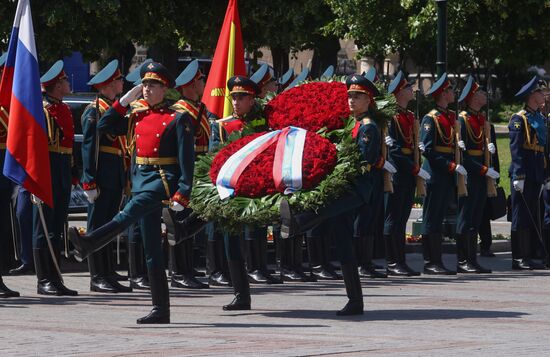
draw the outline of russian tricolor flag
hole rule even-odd
[[[28,0],[19,0],[9,44],[8,55],[5,65],[0,86],[0,105],[9,113],[7,145],[3,174],[32,193],[51,207],[53,206],[50,165],[49,159],[47,127],[43,110],[39,71],[30,4]]]

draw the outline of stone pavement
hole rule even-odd
[[[88,292],[89,277],[86,272],[65,274],[67,286],[80,290],[80,296],[74,298],[37,296],[34,276],[3,277],[8,286],[21,292],[22,298],[0,300],[0,356],[82,355],[87,356],[232,356],[294,356],[327,355],[357,356],[374,355],[434,356],[479,355],[545,355],[550,348],[550,271],[522,272],[510,271],[510,255],[502,252],[496,258],[480,258],[481,262],[494,270],[494,274],[473,276],[396,278],[380,280],[363,279],[365,315],[353,317],[337,317],[334,312],[346,303],[343,282],[291,283],[273,286],[252,286],[253,310],[242,312],[223,312],[221,306],[232,299],[230,288],[211,288],[207,290],[171,290],[172,325],[137,326],[134,320],[150,311],[149,294],[142,292],[112,295]],[[411,254],[408,262],[419,270],[422,263],[420,254]],[[445,263],[452,267],[457,263],[453,255],[445,255]]]

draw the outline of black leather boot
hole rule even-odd
[[[170,313],[169,290],[165,270],[158,268],[152,268],[154,269],[149,269],[148,274],[152,299],[153,308],[149,314],[141,318],[137,319],[137,324],[170,324]]]
[[[310,236],[306,237],[308,253],[309,262],[311,270],[311,275],[320,280],[338,280],[342,278],[339,275],[327,268],[325,264],[324,254],[323,241],[322,237],[318,236]]]
[[[266,237],[260,237],[257,239],[249,240],[245,240],[245,245],[247,252],[247,264],[249,280],[250,283],[263,284],[281,284],[282,281],[274,277],[267,271],[266,261],[267,251],[266,253],[267,244]]]
[[[192,239],[187,239],[174,246],[169,246],[169,253],[171,264],[171,287],[179,288],[200,289],[208,288],[208,285],[201,282],[195,278],[192,265],[192,261],[190,261],[188,251],[193,249]]]
[[[361,315],[365,312],[363,310],[364,308],[363,297],[360,279],[359,277],[357,264],[353,263],[350,263],[341,265],[346,291],[346,293],[349,300],[347,304],[344,307],[344,308],[337,312],[337,316]]]
[[[468,247],[468,253],[469,257],[468,259],[471,265],[476,268],[476,273],[480,274],[484,274],[491,273],[493,272],[489,269],[485,268],[480,265],[477,260],[477,245],[478,247],[477,239],[478,235],[477,232],[473,232],[469,234]]]
[[[106,253],[105,255],[106,263],[106,274],[110,279],[116,281],[114,282],[127,281],[129,276],[121,275],[116,271],[115,256],[112,252],[116,252],[117,248],[116,245],[116,241],[104,248]],[[126,290],[129,288],[123,285],[118,284],[119,290],[121,292],[131,292],[131,290]],[[122,287],[122,289],[119,288]]]
[[[50,255],[49,263],[50,265],[49,271],[50,273],[50,279],[52,283],[57,289],[61,296],[78,296],[78,291],[70,289],[65,286],[61,276],[59,274],[55,267],[53,259],[52,260]],[[61,256],[61,251],[58,246],[54,245],[54,249],[56,256],[56,260],[60,266]]]
[[[424,274],[431,275],[457,275],[456,271],[449,270],[443,265],[442,260],[442,234],[430,234],[429,238],[430,248],[429,255],[430,253],[430,261],[424,265]]]
[[[116,293],[118,292],[116,288],[110,284],[110,282],[105,275],[106,264],[105,255],[105,247],[87,257],[90,276],[90,291],[96,292],[109,293]]]
[[[377,278],[387,278],[387,274],[377,271],[372,261],[374,250],[374,236],[365,236],[357,238],[363,241],[363,249],[359,271],[359,275],[364,277]]]
[[[232,302],[227,305],[223,305],[223,310],[229,311],[240,310],[251,310],[251,303],[250,288],[248,279],[248,275],[246,271],[245,266],[243,261],[228,261],[228,264],[234,291],[235,296]]]
[[[470,263],[469,258],[470,257],[469,250],[469,238],[467,234],[463,234],[457,233],[455,237],[456,242],[457,262],[457,273],[466,274],[474,274],[479,273],[474,265]]]
[[[1,274],[0,277],[0,298],[7,298],[14,297],[18,297],[20,296],[19,292],[13,291],[8,288],[4,283]]]
[[[208,282],[210,286],[230,286],[231,284],[230,276],[226,270],[226,262],[224,247],[224,243],[222,239],[218,239],[214,240],[208,240],[207,242],[206,265],[206,269],[209,276]]]
[[[19,267],[9,270],[9,275],[15,276],[22,275],[32,275],[35,273],[33,264],[21,264]]]
[[[37,279],[37,292],[39,295],[68,296],[74,296],[78,295],[77,291],[71,290],[65,287],[54,265],[50,252],[47,248],[40,248],[38,249],[33,249],[33,254]]]
[[[518,236],[518,240],[521,254],[521,263],[517,266],[519,266],[520,270],[534,270],[545,269],[545,266],[532,260],[531,243],[531,239],[530,230],[522,230],[517,232]]]
[[[286,239],[286,238],[302,234],[314,227],[323,222],[324,218],[313,212],[305,212],[294,215],[291,209],[289,202],[283,197],[280,204],[281,230],[281,238]]]
[[[130,288],[138,290],[149,290],[150,286],[146,268],[144,255],[142,242],[130,241],[128,243],[129,274]]]
[[[106,224],[85,235],[80,235],[76,227],[69,227],[69,238],[79,252],[82,258],[87,258],[92,253],[102,248],[114,239],[119,234],[124,230],[124,227],[116,221],[111,221]]]

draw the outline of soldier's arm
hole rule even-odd
[[[513,115],[511,119],[508,126],[509,131],[510,143],[511,160],[510,169],[510,176],[512,180],[520,180],[525,179],[525,171],[523,165],[523,157],[524,151],[523,147],[524,141],[524,134],[523,130],[529,130],[523,127],[523,121],[521,117],[517,115]]]
[[[367,124],[360,127],[358,135],[358,144],[361,154],[363,163],[367,164],[370,167],[374,167],[380,169],[383,167],[384,161],[380,154],[381,141],[380,134],[378,129],[375,125],[371,125]]]
[[[172,199],[187,208],[191,194],[193,180],[194,164],[195,160],[194,145],[194,126],[191,119],[188,114],[178,113],[176,128],[178,144],[178,161],[180,166],[181,174],[178,184],[178,188]]]
[[[394,141],[393,147],[389,147],[389,155],[394,162],[397,166],[399,170],[403,170],[406,172],[411,172],[415,175],[417,173],[419,168],[415,165],[413,159],[412,155],[408,155],[402,152],[404,142],[400,136],[398,128],[396,122],[398,119],[397,117],[393,117],[389,124],[388,133]]]
[[[440,153],[435,150],[436,143],[435,140],[435,132],[437,129],[434,120],[430,115],[426,115],[423,119],[421,123],[420,132],[420,141],[424,143],[425,149],[423,155],[429,162],[432,167],[442,170],[454,171],[456,164],[453,160],[448,159]]]
[[[96,164],[97,119],[97,111],[92,104],[85,109],[85,110],[81,118],[83,139],[82,144],[82,151],[83,169],[81,181],[84,190],[96,189]]]
[[[121,105],[118,100],[117,100],[102,116],[97,124],[97,130],[102,132],[117,136],[126,135],[128,128],[128,117],[127,119],[128,108]]]

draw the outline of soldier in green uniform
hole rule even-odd
[[[464,147],[463,143],[456,142],[455,123],[456,117],[454,113],[447,108],[455,99],[454,92],[445,72],[432,86],[427,93],[435,99],[436,108],[424,116],[421,123],[420,146],[425,158],[422,168],[428,172],[431,176],[427,183],[427,193],[424,201],[423,214],[422,242],[424,250],[424,274],[441,275],[453,275],[457,273],[445,268],[442,261],[442,237],[443,219],[449,203],[454,199],[454,195],[456,183],[456,174],[466,176],[467,172],[463,166],[455,162],[456,145]]]
[[[125,136],[116,136],[103,133],[98,133],[97,124],[102,115],[109,109],[118,95],[122,93],[123,78],[118,66],[118,60],[113,60],[93,77],[87,84],[98,90],[98,96],[84,111],[81,118],[83,135],[82,149],[83,171],[81,181],[84,192],[89,202],[87,230],[92,231],[110,221],[119,211],[126,182],[125,156],[126,146]],[[121,285],[114,277],[114,264],[111,244],[103,248],[88,257],[88,264],[91,278],[89,290],[97,292],[130,292],[131,288]]]
[[[387,192],[386,196],[384,232],[386,246],[387,274],[395,276],[414,276],[420,274],[409,267],[406,262],[405,251],[406,225],[412,209],[416,185],[416,176],[426,180],[431,176],[414,161],[415,139],[415,122],[418,128],[417,119],[412,111],[407,109],[409,103],[414,97],[412,89],[412,83],[408,82],[404,74],[400,71],[388,87],[388,93],[395,95],[397,106],[397,112],[392,118],[389,124],[388,134],[385,138],[386,143],[389,147],[389,158],[396,168],[397,172],[393,176],[393,193]]]
[[[137,324],[170,323],[170,311],[169,294],[162,249],[161,232],[161,217],[163,205],[167,204],[173,211],[183,211],[188,205],[192,186],[194,163],[194,126],[189,115],[174,111],[164,99],[167,90],[175,85],[173,77],[161,63],[151,62],[140,69],[142,84],[135,87],[112,106],[102,117],[97,125],[98,131],[115,135],[123,135],[131,131],[131,147],[135,147],[132,158],[131,176],[132,180],[132,200],[110,222],[82,236],[73,227],[70,231],[70,238],[79,252],[86,256],[106,245],[118,234],[135,222],[140,221],[142,238],[146,257],[153,308],[148,315],[137,320]],[[135,101],[141,94],[145,99]]]
[[[487,196],[487,177],[495,180],[500,177],[499,173],[491,167],[485,166],[485,151],[489,150],[492,154],[496,149],[492,142],[486,143],[486,137],[487,133],[485,116],[480,112],[487,102],[487,95],[474,80],[471,75],[462,91],[459,101],[466,105],[466,110],[460,113],[459,118],[461,125],[461,137],[465,144],[466,149],[463,156],[464,165],[469,174],[467,183],[468,195],[459,198],[458,207],[456,245],[457,243],[457,273],[490,273],[491,270],[481,267],[477,261],[477,238]]]
[[[227,86],[232,97],[233,107],[233,115],[225,118],[220,119],[213,123],[211,133],[212,146],[216,147],[221,143],[225,142],[230,134],[235,131],[256,132],[268,131],[269,127],[259,105],[255,100],[256,95],[260,92],[257,84],[249,78],[242,76],[234,76],[228,80]],[[281,283],[281,281],[272,276],[267,270],[267,227],[243,226],[245,245],[247,268],[250,281],[254,283],[265,283],[272,284]],[[225,241],[226,247],[226,251],[229,251],[228,245],[228,240],[226,237]],[[229,264],[231,277],[233,282],[233,272],[231,272],[231,264]],[[230,257],[228,253],[228,259],[238,259],[234,256]],[[232,241],[237,239],[235,237],[229,240]]]
[[[44,94],[43,103],[49,138],[49,150],[54,208],[42,205],[48,236],[46,234],[41,222],[38,207],[34,206],[33,219],[33,254],[38,282],[37,287],[38,294],[49,295],[67,295],[71,296],[78,295],[77,291],[68,289],[64,284],[57,270],[46,240],[49,239],[52,245],[56,261],[59,262],[62,239],[68,215],[68,209],[71,191],[71,185],[78,183],[78,178],[72,173],[72,155],[74,136],[74,126],[72,114],[69,106],[62,101],[63,97],[70,93],[70,86],[67,76],[63,70],[63,61],[59,60],[40,78]]]

